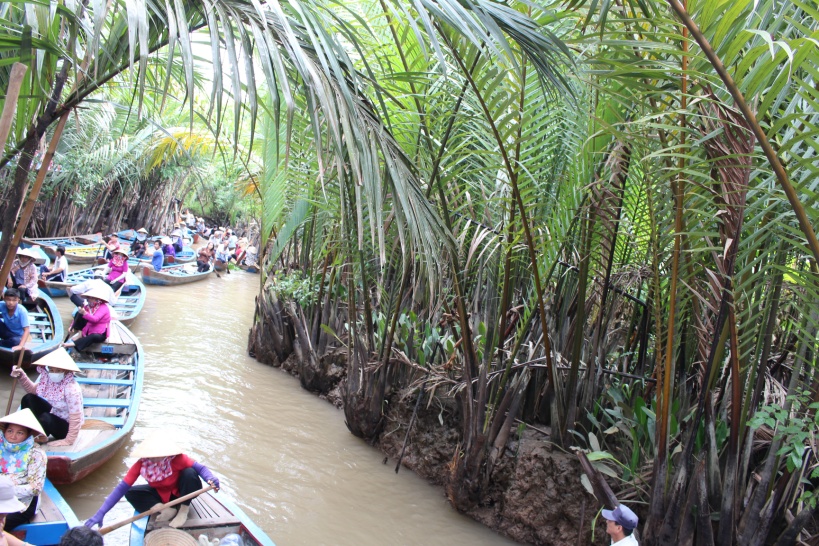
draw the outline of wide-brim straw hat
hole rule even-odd
[[[45,261],[42,255],[31,248],[23,248],[17,250],[17,256],[23,256],[32,258],[37,264],[41,264]]]
[[[160,241],[163,245],[167,245],[172,244],[172,242],[170,238],[166,236],[163,236],[160,240]]]
[[[137,233],[141,233],[148,234],[149,232],[144,228],[139,228],[141,229],[137,230]]]
[[[154,431],[132,450],[131,457],[140,459],[142,458],[167,457],[181,454],[185,451],[175,442],[170,433],[166,431]]]
[[[35,440],[47,437],[42,427],[30,409],[26,408],[1,418],[0,421],[0,430],[6,431],[5,430],[8,424],[15,424],[29,429],[35,437]]]
[[[0,513],[5,514],[20,512],[27,509],[27,506],[22,503],[17,499],[15,491],[15,485],[11,478],[4,476],[0,476]]]
[[[99,299],[105,301],[107,304],[111,299],[111,295],[110,291],[106,291],[101,287],[97,286],[86,292],[82,296],[87,298],[89,297]]]
[[[50,368],[55,368],[73,372],[80,372],[80,369],[65,349],[61,347],[41,358],[33,363],[36,366],[46,366]]]
[[[251,245],[246,250],[247,252],[252,254],[257,252],[257,251],[256,247]]]
[[[126,257],[128,257],[128,251],[121,247],[112,251],[112,253],[117,254],[121,254],[125,256]]]

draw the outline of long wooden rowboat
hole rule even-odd
[[[30,544],[38,546],[53,546],[58,545],[63,534],[71,528],[81,524],[68,504],[50,481],[46,479],[43,491],[39,496],[37,511],[30,523],[19,526],[9,533]]]
[[[173,262],[169,262],[166,256],[163,265],[169,265],[189,263],[195,261],[198,253],[190,247],[183,247],[182,252],[177,253]],[[137,258],[133,256],[129,257],[128,262],[132,270],[136,272],[142,265],[151,265],[151,255],[144,255],[143,257]]]
[[[192,501],[188,519],[179,529],[198,541],[200,536],[205,535],[210,540],[221,539],[230,534],[238,534],[244,542],[245,546],[275,546],[274,542],[237,506],[220,494],[214,495],[208,492],[197,497]],[[131,524],[129,546],[143,546],[145,542],[145,536],[155,531],[169,529],[169,522],[156,522],[157,515],[153,515],[149,518],[143,518]]]
[[[96,264],[98,260],[104,257],[106,251],[104,244],[100,243],[96,244],[66,248],[65,256],[69,264],[77,264],[81,265],[86,264]]]
[[[58,237],[30,238],[24,238],[21,240],[22,246],[42,246],[50,249],[52,256],[57,246],[63,246],[67,249],[71,247],[83,246],[98,243],[102,240],[101,233],[89,234],[72,236]]]
[[[54,301],[41,290],[39,297],[31,305],[25,305],[29,315],[30,330],[31,340],[27,342],[23,362],[23,368],[59,347],[63,340],[64,330],[62,319]],[[9,348],[0,347],[0,363],[10,366],[16,364],[19,354],[15,355]]]
[[[141,397],[144,373],[144,353],[136,337],[118,321],[112,321],[109,327],[109,337],[104,343],[92,345],[84,352],[71,355],[87,376],[76,378],[82,387],[85,422],[73,446],[47,449],[48,458],[47,475],[55,484],[72,483],[85,477],[112,457],[127,439],[134,427]]]
[[[213,271],[213,266],[206,272],[198,272],[196,264],[183,264],[174,266],[164,267],[159,271],[155,271],[153,267],[149,266],[144,266],[141,271],[143,282],[149,285],[169,286],[189,283],[202,280],[208,277]]]

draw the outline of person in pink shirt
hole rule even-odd
[[[126,276],[129,270],[127,261],[128,257],[127,251],[121,248],[117,248],[113,253],[112,257],[107,266],[108,272],[105,281],[111,288],[115,292],[120,289],[125,282]]]
[[[67,347],[74,347],[79,351],[83,351],[94,343],[102,343],[107,339],[111,316],[111,312],[108,306],[110,295],[108,291],[97,287],[82,295],[87,300],[87,305],[78,309],[86,323],[82,330],[62,346]]]

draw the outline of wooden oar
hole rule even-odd
[[[127,525],[144,517],[148,517],[158,512],[186,501],[194,498],[215,488],[212,484],[208,486],[189,494],[169,502],[163,505],[157,506],[145,512],[136,515],[111,525],[104,527],[99,530],[100,534],[104,535],[113,531],[125,525]]]
[[[4,416],[10,415],[13,402],[14,395],[18,380],[18,377],[14,376],[13,380],[6,410]],[[17,366],[22,372],[22,363],[26,350],[24,344],[20,351],[20,355],[18,359]]]

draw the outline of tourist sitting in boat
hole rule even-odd
[[[139,259],[144,256],[147,249],[147,239],[148,233],[145,228],[141,228],[136,231],[135,239],[130,248],[131,253],[137,258]]]
[[[185,214],[185,223],[187,227],[192,229],[195,225],[196,219],[194,215],[190,210],[188,208]]]
[[[203,218],[199,217],[198,217],[194,228],[196,232],[202,235],[204,235],[206,230],[206,227]]]
[[[128,263],[128,254],[126,250],[119,248],[113,251],[113,254],[107,266],[108,273],[105,282],[110,286],[113,291],[119,290],[125,282],[126,277],[129,270]]]
[[[169,237],[166,236],[161,239],[162,245],[162,251],[168,260],[171,257],[175,258],[176,252],[171,240]]]
[[[83,329],[87,323],[83,313],[78,312],[84,308],[88,309],[90,303],[85,299],[85,295],[93,290],[100,290],[109,295],[108,303],[112,304],[116,302],[119,292],[115,293],[107,283],[103,279],[105,273],[101,268],[94,272],[94,277],[71,287],[68,290],[69,298],[78,308],[71,325],[70,330],[72,334]]]
[[[238,242],[238,238],[233,230],[228,229],[226,233],[228,234],[227,245],[229,250],[232,254],[235,250],[236,246]]]
[[[12,287],[17,289],[23,301],[35,300],[39,297],[38,282],[38,270],[35,262],[40,256],[31,249],[18,249],[16,259],[13,261],[7,283],[7,287]]]
[[[159,240],[154,240],[154,249],[151,260],[151,263],[155,271],[160,271],[163,265],[164,258],[164,254]]]
[[[20,294],[17,289],[11,288],[7,288],[3,296],[3,301],[0,305],[0,347],[11,348],[13,352],[24,348],[25,344],[30,338],[30,332],[28,312],[24,306],[20,304]]]
[[[234,263],[239,264],[244,258],[244,250],[248,243],[248,239],[243,237],[237,241],[236,245],[231,254],[231,259]]]
[[[105,247],[104,259],[109,260],[112,258],[113,254],[116,250],[119,250],[122,246],[116,234],[111,234],[109,237]]]
[[[56,246],[56,258],[53,267],[49,268],[45,265],[41,266],[40,271],[40,276],[43,280],[48,281],[64,282],[68,269],[68,262],[65,256],[66,250],[64,246]]]
[[[78,526],[68,530],[62,537],[58,546],[104,546],[104,540],[102,535],[97,531],[84,526]]]
[[[74,376],[80,370],[74,361],[64,348],[59,348],[34,363],[39,376],[36,382],[32,382],[21,368],[14,366],[10,375],[17,378],[27,394],[23,396],[20,405],[22,409],[30,409],[46,434],[57,440],[49,443],[49,447],[71,446],[75,442],[84,421],[82,391]]]
[[[200,272],[204,272],[210,270],[210,265],[214,258],[215,254],[215,248],[213,242],[209,242],[206,247],[201,247],[198,252],[197,263],[197,270]]]
[[[172,246],[173,246],[175,253],[181,253],[184,247],[184,242],[182,228],[181,224],[175,224],[174,229],[171,233]]]
[[[226,243],[220,243],[216,248],[215,259],[220,261],[226,264],[230,261],[230,254],[227,247]]]
[[[202,487],[200,477],[218,491],[220,484],[218,478],[204,465],[184,454],[182,449],[177,446],[169,434],[156,431],[134,449],[131,456],[138,459],[130,468],[122,480],[105,500],[95,515],[85,522],[86,526],[102,525],[103,519],[107,512],[124,496],[137,512],[142,512],[197,491]],[[176,507],[167,508],[161,511],[157,517],[157,522],[170,521],[169,526],[176,528],[182,526],[187,519],[191,500],[182,503],[178,511]],[[147,481],[147,485],[134,485],[135,481],[141,476]]]
[[[73,347],[82,352],[94,343],[102,343],[107,339],[111,316],[111,311],[108,305],[111,299],[110,292],[100,288],[94,288],[82,295],[88,301],[87,305],[78,309],[78,314],[82,316],[86,323],[80,332],[62,345],[68,348]]]
[[[4,525],[7,517],[15,513],[26,509],[26,506],[21,503],[15,496],[15,484],[9,477],[0,476],[0,522]],[[32,545],[19,539],[5,531],[0,534],[0,546],[32,546]]]
[[[0,419],[0,428],[3,432],[2,443],[0,443],[0,474],[11,479],[15,486],[15,496],[26,508],[21,511],[7,514],[3,530],[13,530],[18,526],[29,522],[36,513],[38,498],[43,489],[46,474],[47,458],[45,451],[35,440],[46,440],[45,432],[30,409],[23,409]]]

